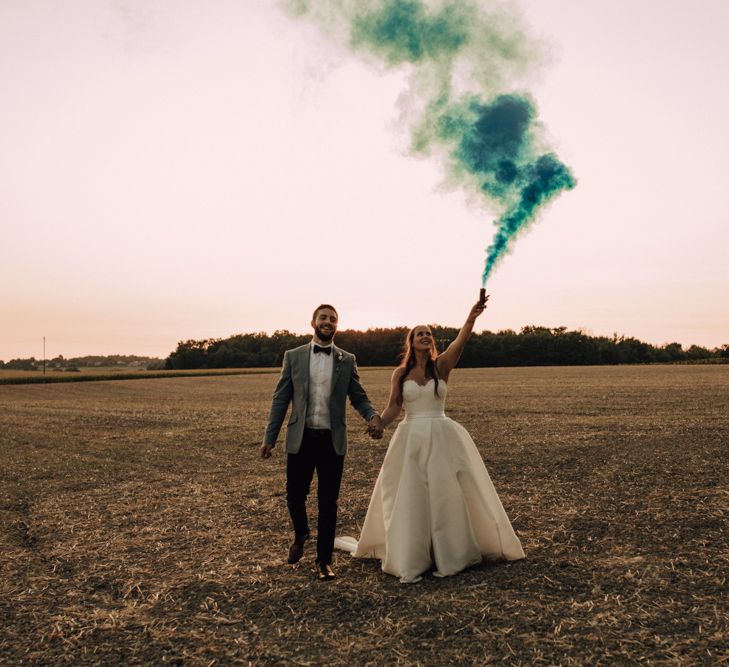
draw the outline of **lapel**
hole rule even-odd
[[[335,386],[340,376],[342,368],[343,354],[333,343],[332,347],[333,363],[331,383],[331,392],[333,395]]]
[[[302,348],[300,356],[301,372],[303,391],[304,397],[304,401],[308,400],[309,380],[309,372],[311,348],[309,343]]]

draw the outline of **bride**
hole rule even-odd
[[[400,577],[402,583],[414,583],[435,565],[435,576],[449,576],[485,560],[515,560],[524,558],[522,547],[513,530],[474,442],[464,427],[445,416],[444,407],[450,374],[459,359],[477,318],[485,310],[486,304],[476,303],[457,337],[439,356],[429,326],[416,326],[407,335],[403,362],[393,372],[388,406],[381,415],[383,428],[395,420],[405,406],[406,417],[395,430],[374,488],[359,540],[338,537],[334,546],[353,553],[353,557],[381,559],[383,572]]]

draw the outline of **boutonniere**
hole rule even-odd
[[[343,355],[341,351],[337,350],[335,354],[335,355],[337,362],[341,362],[343,358]]]

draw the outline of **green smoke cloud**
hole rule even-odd
[[[517,17],[502,10],[495,2],[468,0],[291,0],[288,4],[297,16],[314,18],[334,36],[343,38],[352,50],[391,67],[410,67],[412,80],[407,100],[418,110],[412,122],[412,151],[422,155],[439,155],[443,160],[449,181],[483,197],[501,211],[493,241],[489,246],[482,280],[483,284],[517,237],[535,220],[541,208],[563,190],[572,188],[577,184],[569,169],[544,144],[534,102],[527,94],[503,93],[511,81],[522,75],[536,58],[537,50],[519,27]]]

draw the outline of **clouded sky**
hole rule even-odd
[[[274,0],[223,1],[77,0],[70,2],[5,0],[0,6],[0,360],[42,354],[42,336],[47,336],[47,356],[116,353],[167,356],[179,340],[283,329],[306,332],[313,307],[324,301],[338,306],[342,329],[432,323],[460,326],[475,299],[496,213],[445,186],[440,162],[408,156],[409,135],[401,120],[408,70],[367,64],[321,34],[316,26],[287,15]],[[477,328],[495,330],[533,324],[584,329],[593,334],[628,334],[656,344],[674,341],[711,347],[729,342],[729,189],[725,184],[729,137],[728,43],[729,5],[725,0],[550,0],[521,0],[513,5],[543,56],[514,86],[533,95],[553,148],[578,177],[578,187],[558,197],[500,265],[489,282],[491,304]]]

